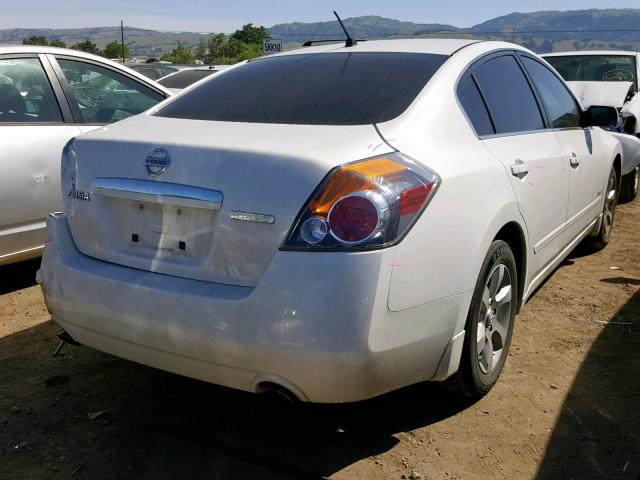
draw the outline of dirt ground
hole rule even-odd
[[[529,478],[544,479],[640,479],[640,201],[618,207],[612,243],[602,252],[594,253],[583,247],[574,252],[523,308],[516,321],[515,335],[505,372],[496,387],[484,398],[476,403],[455,396],[436,384],[420,384],[369,401],[343,406],[306,406],[290,409],[262,396],[233,391],[144,367],[83,347],[65,347],[61,355],[54,357],[56,326],[50,321],[34,279],[38,261],[0,268],[0,479],[84,478],[89,479],[280,479],[309,478],[362,479],[405,478],[442,479]]]

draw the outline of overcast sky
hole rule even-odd
[[[442,23],[462,27],[471,26],[492,18],[517,11],[524,12],[543,10],[571,10],[591,8],[636,8],[640,6],[637,1],[614,0],[538,0],[534,1],[496,0],[489,2],[469,0],[361,0],[341,1],[305,0],[272,0],[268,1],[246,0],[6,0],[0,0],[0,28],[38,27],[47,28],[68,28],[119,25],[120,19],[124,19],[125,25],[162,30],[210,32],[231,32],[245,23],[268,26],[294,21],[311,22],[333,20],[332,10],[337,10],[343,18],[366,15],[377,15],[419,23]]]

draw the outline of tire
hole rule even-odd
[[[612,167],[610,173],[607,183],[604,199],[602,218],[599,228],[597,232],[592,239],[592,243],[595,248],[599,250],[604,249],[610,241],[611,234],[613,227],[613,222],[619,194],[618,187],[618,178],[614,167]]]
[[[507,357],[512,335],[518,300],[518,286],[516,262],[510,246],[505,241],[497,240],[492,243],[485,257],[473,295],[466,323],[464,344],[459,371],[452,380],[465,395],[478,398],[486,395],[496,382],[501,373]]]
[[[629,202],[633,201],[636,197],[638,193],[638,189],[640,182],[640,164],[630,173],[622,177],[619,196],[620,202]]]

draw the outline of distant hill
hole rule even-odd
[[[106,44],[115,40],[120,41],[121,36],[120,27],[101,27],[70,29],[25,29],[21,28],[0,30],[0,43],[21,43],[23,39],[33,36],[45,36],[48,40],[59,39],[65,42],[68,47],[76,43],[89,39],[102,49]],[[174,48],[180,44],[191,46],[196,45],[203,34],[188,32],[167,32],[131,27],[125,27],[125,42],[134,56],[159,56],[163,53]]]
[[[410,37],[458,37],[488,39],[502,39],[515,42],[539,52],[590,49],[609,49],[640,50],[640,9],[593,9],[573,11],[545,11],[530,13],[515,13],[495,18],[469,28],[460,28],[450,25],[407,22],[376,16],[364,16],[345,19],[345,24],[353,37],[367,39]],[[125,26],[125,41],[134,56],[158,56],[180,44],[194,46],[206,34],[187,32],[166,32]],[[93,40],[101,49],[111,41],[120,39],[120,27],[96,27],[77,29],[12,29],[0,30],[0,43],[19,43],[25,38],[35,35],[64,40],[68,46],[87,39]],[[274,38],[281,38],[290,48],[308,40],[343,39],[343,33],[336,21],[310,23],[295,22],[275,25],[267,29]]]
[[[353,38],[381,38],[400,35],[412,36],[425,31],[460,31],[456,26],[438,24],[419,24],[411,22],[395,20],[378,16],[364,16],[344,19],[344,24]],[[310,40],[339,39],[344,38],[344,34],[337,21],[328,21],[326,22],[306,23],[298,22],[275,25],[267,29],[270,35],[282,39],[287,42],[296,42],[300,43]]]
[[[515,13],[495,18],[469,28],[460,28],[450,25],[404,22],[376,16],[357,17],[345,20],[345,24],[353,37],[372,39],[406,37],[458,37],[488,39],[502,39],[520,44],[539,52],[584,49],[609,49],[640,50],[640,9],[592,9],[573,11],[545,11],[530,13]],[[272,36],[281,38],[286,42],[299,42],[344,37],[336,20],[331,22],[303,23],[298,22],[276,25],[267,29]]]
[[[466,30],[468,32],[483,37],[499,38],[515,42],[540,52],[572,50],[599,49],[632,50],[640,50],[640,9],[593,9],[570,11],[543,11],[531,13],[514,13],[489,20]],[[509,32],[529,32],[523,34]]]

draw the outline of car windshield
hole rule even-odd
[[[214,69],[202,70],[185,70],[172,74],[157,81],[160,84],[167,88],[183,89],[192,84],[216,72]]]
[[[376,53],[341,53],[300,54],[259,59],[222,73],[181,96],[158,111],[155,115],[163,117],[234,122],[331,125],[359,125],[377,123],[391,120],[406,110],[433,75],[448,57],[444,55],[382,52]]]
[[[638,86],[636,74],[636,65],[635,56],[629,55],[568,55],[566,56],[557,56],[545,58],[558,72],[566,81],[623,81],[632,82],[636,91]]]

